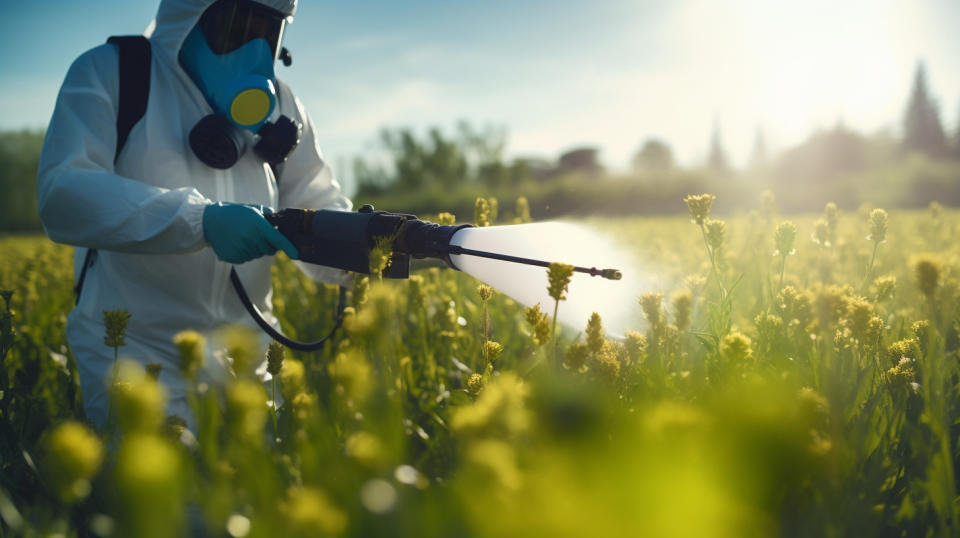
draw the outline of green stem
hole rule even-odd
[[[783,283],[785,270],[786,254],[781,255],[781,266],[779,275],[778,292],[782,290]]]
[[[482,332],[482,339],[484,346],[488,340],[489,336],[490,324],[490,318],[486,299],[482,301],[483,308],[482,315],[483,319]]]
[[[715,255],[708,242],[704,224],[700,223],[699,226],[702,234],[702,238],[711,263],[712,273],[718,285],[721,301],[726,298],[727,292],[720,277],[715,258]]]
[[[875,261],[877,252],[880,243],[875,241],[874,243],[874,247],[871,258],[864,276],[864,279],[861,285],[861,290],[864,290],[868,283],[870,278]]]
[[[558,336],[556,333],[557,317],[559,304],[559,300],[555,300],[555,307],[553,315],[551,335],[554,341],[553,360],[555,364],[557,361],[558,346],[559,344],[558,340]]]
[[[119,346],[114,346],[115,354],[113,366],[111,386],[115,385],[117,381],[118,371],[118,352]]]
[[[273,376],[271,382],[272,380],[272,395],[273,407],[271,415],[273,424],[274,436],[275,441],[280,437],[278,429],[278,418],[277,420],[278,407],[276,395],[277,395],[277,386],[276,376]]]

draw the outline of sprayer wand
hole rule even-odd
[[[467,249],[457,245],[449,245],[449,253],[457,255],[467,255],[536,266],[543,267],[549,267],[551,262],[503,254]],[[611,280],[620,280],[622,277],[621,271],[614,269],[597,269],[596,267],[586,268],[587,267],[574,266],[574,271],[600,277]]]

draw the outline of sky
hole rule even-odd
[[[278,65],[278,76],[293,86],[318,126],[320,146],[337,173],[348,181],[352,156],[378,153],[377,134],[381,128],[440,126],[452,134],[458,120],[508,129],[507,155],[553,158],[565,150],[584,145],[600,148],[601,160],[612,170],[626,169],[634,152],[650,136],[668,141],[681,164],[695,165],[706,159],[713,126],[718,125],[724,146],[735,164],[746,164],[759,129],[773,152],[802,141],[812,130],[843,124],[865,132],[899,129],[917,61],[923,60],[945,124],[952,131],[960,118],[960,5],[957,0],[807,0],[803,2],[730,0],[602,0],[360,0],[345,2],[303,0],[284,40],[295,60],[290,68]],[[0,127],[42,128],[48,122],[62,78],[74,57],[111,35],[142,32],[155,14],[157,1],[104,0],[25,2],[0,1]]]

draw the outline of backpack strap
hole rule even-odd
[[[151,67],[151,46],[149,40],[140,34],[132,36],[113,36],[108,39],[108,43],[114,44],[118,49],[119,57],[119,93],[117,122],[117,144],[114,163],[116,161],[127,140],[132,127],[145,115],[149,96]]]
[[[138,35],[130,36],[111,36],[107,42],[117,47],[119,60],[119,84],[118,111],[116,123],[117,135],[114,163],[116,163],[134,125],[145,115],[149,98],[150,80],[152,58],[150,41],[144,36]],[[79,301],[88,268],[96,261],[97,249],[88,249],[85,256],[77,283],[74,289],[76,305]]]

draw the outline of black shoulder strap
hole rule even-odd
[[[132,36],[113,36],[108,39],[108,43],[114,44],[118,49],[119,57],[119,94],[117,122],[117,143],[115,155],[115,162],[126,142],[132,127],[145,115],[149,98],[151,65],[151,46],[149,40],[140,34]]]
[[[119,62],[119,88],[117,125],[117,140],[114,163],[125,145],[132,127],[145,115],[149,98],[151,63],[152,58],[150,41],[140,34],[131,36],[112,36],[107,41],[118,48]],[[75,295],[75,304],[79,301],[88,268],[96,261],[97,249],[87,249],[78,280],[74,289]]]

